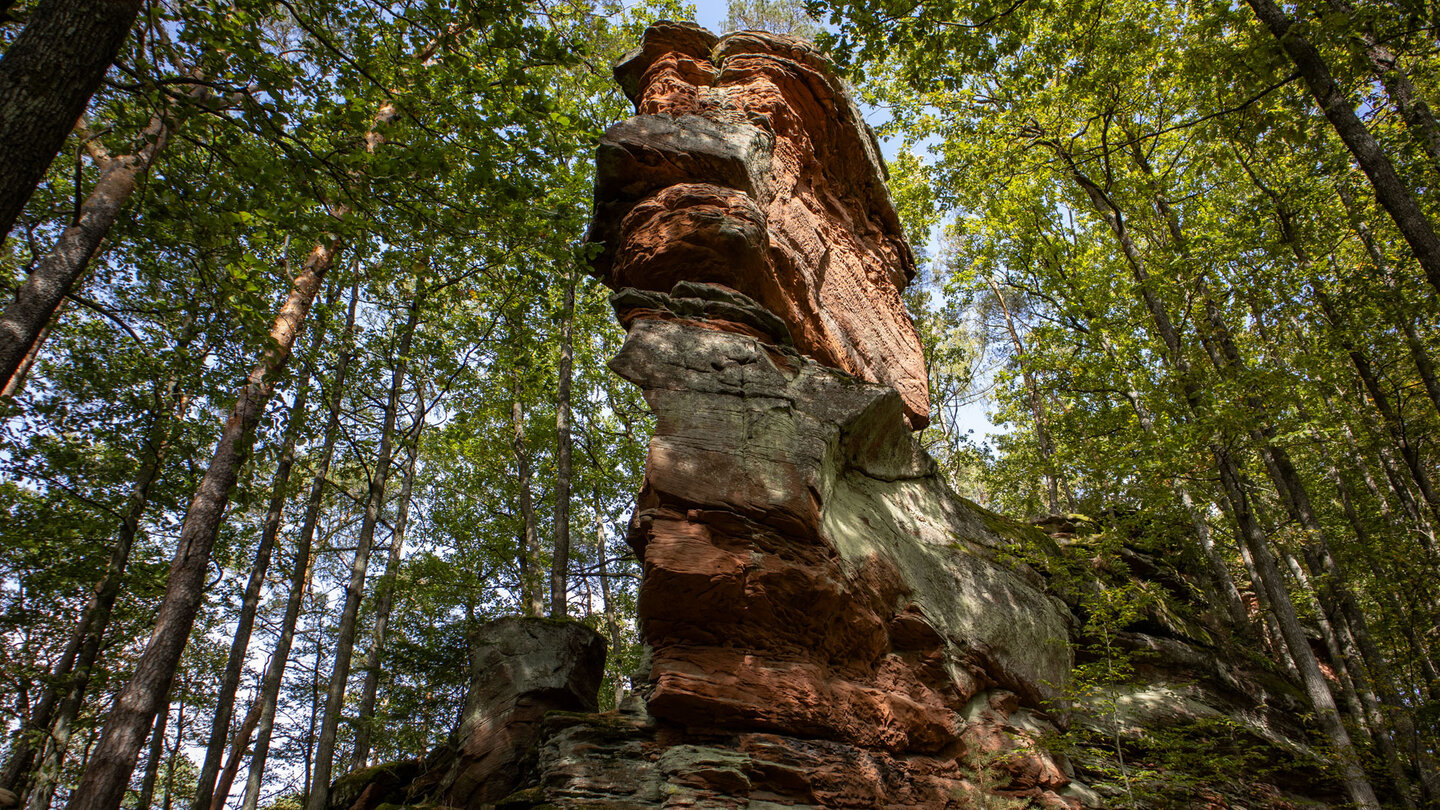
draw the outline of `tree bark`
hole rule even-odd
[[[186,703],[184,699],[184,692],[183,688],[176,721],[176,734],[174,746],[172,747],[168,758],[163,798],[161,805],[161,810],[171,810],[175,792],[175,778],[177,759],[180,755],[180,751],[184,743]]]
[[[306,806],[307,810],[326,810],[334,764],[336,742],[353,655],[360,606],[364,596],[365,581],[375,530],[383,504],[386,483],[393,458],[394,428],[415,329],[419,317],[420,303],[418,299],[411,304],[408,319],[401,337],[393,369],[389,394],[381,426],[376,464],[370,478],[369,490],[337,634],[333,669],[327,689],[325,707],[316,748],[313,774]]]
[[[1372,72],[1385,88],[1388,95],[1406,124],[1440,170],[1440,127],[1426,102],[1417,92],[1394,52],[1376,35],[1368,25],[1356,32],[1355,36],[1361,45]],[[1330,8],[1352,16],[1355,7],[1347,0],[1329,0]]]
[[[1268,28],[1295,65],[1321,110],[1354,157],[1374,188],[1378,200],[1390,215],[1422,267],[1430,284],[1440,292],[1440,243],[1430,222],[1374,137],[1356,114],[1354,104],[1348,99],[1334,79],[1322,55],[1301,33],[1293,28],[1293,22],[1279,5],[1272,0],[1246,0],[1262,23]]]
[[[562,315],[561,353],[558,372],[557,435],[557,447],[554,516],[555,543],[550,576],[550,617],[565,618],[568,614],[567,597],[570,541],[571,445],[571,394],[573,370],[573,335],[576,289],[578,282],[578,268],[572,267],[566,285]]]
[[[1428,396],[1440,415],[1440,382],[1437,378],[1432,361],[1410,313],[1406,295],[1394,270],[1386,259],[1368,226],[1360,216],[1355,200],[1342,183],[1336,183],[1336,190],[1355,230],[1375,266],[1376,274],[1385,288],[1386,309],[1405,334],[1406,344]]]
[[[155,627],[132,677],[120,691],[96,749],[68,805],[69,810],[117,810],[167,683],[178,665],[201,601],[212,550],[228,502],[258,423],[326,271],[333,262],[334,240],[328,245],[317,246],[308,257],[274,323],[261,358],[249,374],[226,423],[209,466],[187,511]]]
[[[295,447],[305,420],[310,373],[302,371],[296,386],[295,399],[289,415],[272,483],[272,493],[255,556],[243,596],[235,631],[218,693],[204,760],[198,778],[191,810],[209,810],[231,729],[236,695],[245,666],[246,656],[263,587],[286,502],[288,483],[294,461]]]
[[[0,399],[18,397],[23,390],[30,371],[39,357],[40,352],[50,333],[54,323],[62,312],[64,306],[57,306],[51,317],[51,321],[39,331],[30,347],[9,379],[0,389]]]
[[[531,477],[530,460],[525,442],[524,427],[524,413],[517,386],[511,402],[511,418],[513,431],[512,448],[516,461],[522,523],[520,557],[521,568],[522,606],[528,616],[540,616],[545,611],[541,594],[538,533],[531,489]]]
[[[257,701],[250,707],[230,743],[230,755],[219,775],[216,788],[213,792],[210,807],[206,810],[224,810],[246,747],[258,724],[260,718],[261,706]]]
[[[347,316],[331,392],[326,428],[296,546],[294,562],[292,566],[286,607],[278,639],[265,672],[257,699],[261,706],[254,751],[251,758],[242,810],[257,810],[262,776],[265,770],[279,696],[304,597],[310,582],[313,538],[319,520],[327,478],[339,432],[346,378],[351,359],[359,285],[358,280],[351,287]]]
[[[41,180],[122,47],[143,4],[140,0],[42,0],[0,61],[0,155],[7,156],[0,163],[0,242],[7,236],[30,196]],[[5,367],[6,380],[13,368]]]
[[[385,571],[377,588],[370,650],[365,665],[365,678],[356,719],[356,734],[351,763],[351,771],[365,767],[370,754],[372,725],[378,693],[378,685],[390,615],[393,607],[396,583],[400,565],[412,493],[420,433],[424,425],[425,411],[422,385],[417,385],[417,397],[415,409],[415,421],[407,441],[407,460],[393,528],[391,546]]]
[[[596,549],[605,624],[610,646],[610,659],[619,663],[619,654],[622,639],[611,593],[609,578],[606,542],[603,516],[599,491],[597,487],[593,492],[596,529]],[[624,674],[617,665],[617,674],[614,690],[615,706],[619,707],[624,695]]]
[[[83,274],[135,189],[140,175],[147,170],[167,143],[175,123],[168,113],[155,116],[141,135],[145,144],[133,153],[104,161],[99,179],[84,203],[76,220],[63,231],[53,247],[34,267],[0,317],[0,377],[7,391],[12,387],[11,381],[18,375],[58,307]]]

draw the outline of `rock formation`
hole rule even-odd
[[[690,24],[659,23],[615,72],[640,114],[611,129],[599,144],[594,239],[603,246],[595,265],[628,338],[610,367],[642,390],[657,422],[627,539],[643,565],[638,618],[647,653],[632,696],[616,713],[594,713],[595,634],[534,620],[488,629],[512,641],[481,646],[464,720],[451,747],[338,786],[333,810],[373,810],[381,801],[467,808],[1065,808],[1127,806],[1287,807],[1284,790],[1304,791],[1305,770],[1286,763],[1318,761],[1305,746],[1293,689],[1262,661],[1225,663],[1217,639],[1231,633],[1185,607],[1194,583],[1131,547],[1119,576],[1162,581],[1143,618],[1106,636],[1134,668],[1097,691],[1072,681],[1073,649],[1090,620],[1088,595],[1105,586],[1071,520],[1051,521],[1056,538],[989,513],[956,496],[911,432],[928,421],[926,375],[919,342],[899,297],[915,268],[888,195],[876,143],[824,58],[800,40],[746,32],[718,38]],[[1235,758],[1197,757],[1206,764],[1269,762],[1264,779],[1207,771],[1209,782],[1180,784],[1176,805],[1123,756],[1146,756],[1136,741],[1157,728],[1180,734],[1221,724]],[[1015,551],[1020,546],[1045,552],[1027,564]],[[541,629],[557,654],[539,651]],[[1304,795],[1331,799],[1323,783]]]
[[[678,280],[721,284],[745,294],[790,326],[798,350],[825,365],[898,390],[912,428],[928,423],[928,386],[919,339],[899,297],[916,269],[885,183],[886,176],[876,140],[827,60],[806,43],[792,38],[745,32],[719,38],[690,24],[657,23],[646,32],[643,44],[616,68],[616,76],[639,114],[607,131],[597,152],[596,213],[590,237],[604,247],[594,267],[608,287],[668,292]]]
[[[628,538],[644,566],[638,617],[651,656],[642,691],[656,734],[645,757],[654,767],[634,788],[658,785],[708,807],[757,800],[808,805],[941,807],[991,790],[1057,807],[1073,806],[1065,762],[1035,744],[1054,727],[1044,707],[1059,695],[1069,671],[1068,612],[1028,567],[1003,560],[1002,538],[952,494],[910,431],[928,421],[927,383],[919,340],[899,297],[915,268],[887,190],[877,144],[827,61],[804,42],[744,32],[718,39],[693,25],[660,23],[615,71],[640,114],[608,131],[599,145],[594,236],[605,245],[596,265],[629,336],[611,368],[640,387],[658,420]],[[580,802],[594,783],[575,778]],[[678,759],[690,764],[671,776],[665,766]]]

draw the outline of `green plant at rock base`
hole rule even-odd
[[[1012,777],[1003,770],[1003,764],[1014,752],[1001,751],[992,753],[976,752],[967,755],[964,760],[972,776],[970,782],[952,792],[952,797],[963,802],[965,807],[972,807],[978,810],[1021,810],[1029,806],[1029,800],[1004,796],[1003,789],[1011,783]]]

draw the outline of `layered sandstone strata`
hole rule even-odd
[[[719,38],[689,23],[658,23],[646,31],[643,44],[615,69],[617,77],[639,113],[606,132],[597,151],[596,213],[590,239],[603,246],[594,268],[608,287],[668,292],[678,280],[722,284],[749,296],[789,325],[798,350],[825,365],[898,390],[910,425],[917,429],[929,422],[928,386],[920,342],[900,297],[916,270],[886,186],[886,172],[873,135],[827,60],[804,41],[746,31]]]
[[[611,368],[641,388],[657,419],[629,538],[644,566],[638,617],[652,657],[643,678],[647,715],[687,745],[731,753],[731,766],[746,779],[692,784],[710,803],[754,798],[826,806],[960,807],[977,791],[1068,807],[1066,764],[1036,743],[1054,724],[1047,714],[1070,672],[1068,613],[1027,566],[1005,559],[1002,539],[981,512],[955,496],[907,426],[901,395],[888,386],[866,382],[797,353],[785,325],[754,302],[724,287],[682,281],[668,295],[626,290],[612,299],[629,335]]]

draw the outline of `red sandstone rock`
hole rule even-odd
[[[779,323],[759,305],[727,287],[682,281],[668,294],[627,290],[612,299],[630,334],[611,368],[642,388],[657,420],[629,539],[645,566],[637,611],[650,653],[646,709],[674,741],[656,750],[662,761],[674,747],[705,743],[709,759],[743,756],[723,768],[713,763],[682,771],[670,781],[706,798],[697,806],[721,806],[760,794],[825,807],[950,807],[971,785],[1066,804],[1057,791],[1069,781],[1031,740],[1048,722],[1037,710],[1069,670],[1067,630],[1059,604],[1041,593],[1035,573],[992,559],[999,540],[968,507],[960,507],[906,425],[902,399],[893,388],[860,381],[800,356],[787,344],[793,322]],[[734,746],[751,738],[767,740],[765,762]],[[976,695],[1008,697],[972,711]]]
[[[597,151],[596,215],[590,238],[605,245],[595,268],[608,286],[666,292],[680,280],[724,284],[753,298],[788,323],[799,351],[826,365],[899,390],[910,425],[917,430],[929,422],[928,386],[920,341],[899,297],[916,270],[885,184],[885,170],[874,137],[826,59],[806,43],[789,37],[743,31],[718,39],[690,24],[660,23],[647,30],[643,45],[615,70],[639,114],[607,131]]]

